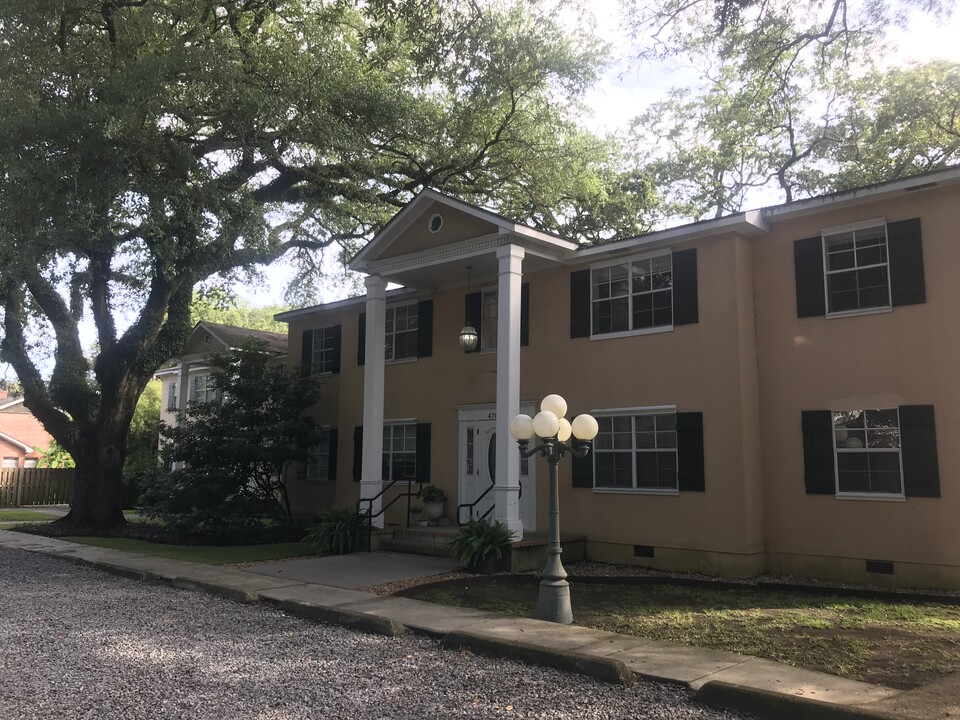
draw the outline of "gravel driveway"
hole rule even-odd
[[[243,606],[199,593],[133,581],[25,551],[0,549],[0,719],[46,718],[147,720],[153,718],[245,720],[400,718],[624,718],[730,720],[739,717],[693,704],[684,689],[642,682],[628,688],[605,685],[574,675],[442,650],[435,640],[414,636],[392,639],[309,623],[264,606]]]

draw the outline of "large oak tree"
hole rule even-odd
[[[602,59],[594,39],[569,36],[535,6],[500,4],[481,11],[471,2],[350,0],[6,0],[0,13],[0,292],[3,314],[0,359],[12,365],[23,385],[26,404],[78,464],[75,495],[65,523],[76,526],[121,524],[120,482],[130,423],[138,397],[158,365],[178,352],[188,333],[192,292],[197,282],[294,254],[307,266],[302,286],[308,288],[319,252],[338,247],[347,253],[421,188],[432,187],[589,240],[610,232],[633,234],[641,230],[649,190],[641,176],[623,175],[609,145],[580,131],[572,114]],[[95,326],[96,352],[88,358],[80,341],[83,321]]]

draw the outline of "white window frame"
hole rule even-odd
[[[661,249],[627,257],[590,265],[590,315],[591,339],[610,339],[660,333],[674,331],[674,309],[675,299],[674,270],[672,262],[672,252]],[[671,285],[670,283],[671,303],[670,309],[671,319],[669,324],[633,329],[633,263],[665,257],[669,259],[670,263]],[[596,303],[602,301],[594,298],[594,273],[599,270],[616,266],[626,266],[628,271],[627,278],[628,287],[627,300],[627,314],[631,328],[626,330],[609,332],[598,332],[594,326],[594,307]],[[604,302],[611,298],[604,298]],[[651,290],[650,295],[655,291]]]
[[[313,482],[329,482],[336,479],[329,477],[329,461],[331,452],[330,435],[332,427],[328,426],[318,427],[318,434],[322,435],[325,434],[327,442],[326,444],[327,448],[324,453],[321,449],[321,445],[319,442],[308,449],[308,456],[305,471],[305,480]]]
[[[821,245],[823,260],[824,294],[826,317],[837,318],[891,312],[892,308],[891,267],[890,261],[888,225],[886,218],[875,218],[869,220],[827,228],[821,230]],[[830,302],[829,281],[831,275],[837,275],[847,273],[857,273],[861,270],[884,266],[887,270],[887,304],[839,311],[832,311]],[[861,231],[874,230],[883,227],[886,262],[867,265],[861,267],[856,264],[856,232]],[[828,250],[827,243],[829,238],[846,233],[854,233],[854,267],[830,271],[828,265]]]
[[[0,463],[0,468],[5,469],[17,469],[19,466],[19,457],[3,457]]]
[[[403,419],[397,420],[385,421],[383,427],[383,446],[381,452],[381,468],[385,462],[387,469],[386,477],[382,477],[382,482],[389,483],[393,481],[392,475],[394,450],[393,448],[394,432],[396,428],[412,429],[414,446],[412,453],[414,461],[414,477],[408,481],[399,480],[400,483],[407,482],[411,484],[416,483],[417,467],[416,435],[417,429],[417,423],[415,419]],[[404,454],[409,453],[405,449]]]
[[[175,380],[168,385],[167,410],[169,412],[176,412],[178,409],[179,400],[178,385],[178,381]]]
[[[903,469],[902,436],[899,408],[893,408],[859,408],[831,411],[831,422],[832,428],[835,487],[835,497],[842,499],[858,499],[898,501],[906,501]],[[839,481],[839,454],[881,453],[897,453],[899,463],[900,493],[891,493],[863,491],[855,492],[841,491]],[[859,449],[838,447],[836,420],[837,413],[858,411],[864,413],[864,421],[867,410],[875,410],[894,411],[897,415],[898,446],[894,448],[871,448],[868,441],[867,446]],[[869,429],[865,435],[869,436]]]
[[[38,458],[24,458],[23,469],[32,469],[37,468],[38,464]]]
[[[415,300],[409,302],[393,304],[386,307],[384,330],[384,345],[385,361],[388,363],[399,363],[416,361],[418,357],[415,347],[413,356],[407,356],[395,358],[397,330],[388,331],[387,326],[391,313],[394,317],[394,329],[396,324],[395,318],[396,310],[400,308],[405,308],[414,307],[413,317],[417,319],[417,327],[415,332],[419,341],[419,314],[418,310],[419,302]],[[390,357],[387,353],[387,348],[392,346],[387,343],[387,337],[393,336],[394,340],[392,347],[394,352],[394,357]],[[412,332],[409,330],[401,331],[407,333]]]
[[[631,460],[632,484],[630,488],[597,486],[597,455],[613,451],[597,449],[595,440],[592,454],[593,470],[593,489],[594,493],[657,495],[679,495],[679,459],[678,442],[671,448],[636,448],[636,427],[634,417],[644,415],[677,415],[677,409],[675,405],[660,406],[594,409],[589,412],[597,419],[628,417],[631,421]],[[676,457],[675,464],[676,475],[674,488],[637,487],[637,475],[636,452],[664,452],[673,451]]]
[[[330,325],[319,328],[314,328],[311,333],[310,374],[319,376],[332,375],[333,373],[332,368],[335,362],[334,352],[336,348],[332,345],[334,325]],[[318,364],[316,359],[319,352],[322,358],[320,365],[326,364],[330,366],[330,370],[317,370]],[[324,346],[318,349],[317,341],[319,335],[322,339]],[[325,346],[329,343],[331,343],[330,347]]]
[[[209,373],[200,375],[196,375],[191,378],[192,389],[192,393],[191,403],[202,404],[216,401],[219,397],[219,392],[212,380],[212,375]],[[201,379],[203,382],[203,390],[200,389]]]

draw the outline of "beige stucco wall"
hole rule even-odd
[[[587,554],[594,559],[738,575],[773,571],[899,584],[960,586],[960,497],[953,482],[960,460],[954,439],[960,429],[960,393],[954,369],[960,348],[955,309],[960,307],[960,284],[953,279],[960,252],[955,236],[957,191],[947,187],[771,222],[771,232],[752,238],[728,233],[672,245],[670,250],[697,248],[699,322],[662,333],[596,340],[569,338],[569,272],[589,267],[589,262],[527,274],[522,280],[530,284],[530,345],[521,349],[521,401],[536,401],[554,391],[568,399],[571,415],[597,409],[665,405],[703,413],[706,490],[669,496],[597,491],[572,487],[570,461],[560,464],[561,512],[563,533],[586,536]],[[801,410],[889,406],[932,403],[935,407],[942,497],[890,502],[842,499],[804,494]],[[927,304],[894,308],[893,312],[840,319],[796,318],[793,240],[818,234],[824,228],[885,216],[890,221],[921,216]],[[434,301],[433,357],[386,366],[385,419],[412,418],[432,425],[432,479],[448,493],[448,515],[457,504],[458,406],[496,402],[496,354],[463,354],[457,345],[465,289],[421,295]],[[362,423],[363,367],[355,363],[361,301],[290,319],[289,358],[299,359],[302,330],[342,323],[341,374],[324,378],[324,396],[312,412],[318,422],[339,428],[338,473],[336,483],[291,485],[292,499],[310,513],[325,504],[354,505],[360,486],[352,481],[353,428]],[[537,526],[546,527],[548,465],[537,460]],[[864,559],[896,562],[895,576],[867,575],[862,568]],[[654,546],[654,559],[633,558],[633,545]],[[398,506],[387,514],[387,523],[402,521]]]
[[[956,236],[958,202],[955,188],[899,196],[901,198],[777,224],[771,236],[755,240],[755,288],[759,341],[765,522],[764,527],[772,570],[827,573],[832,569],[847,577],[856,572],[862,580],[883,581],[884,577],[864,573],[865,558],[915,564],[910,570],[897,567],[897,582],[956,585],[960,567],[960,500],[955,481],[960,460],[955,439],[960,429],[960,388],[956,378],[960,344],[956,312],[960,305],[960,285],[956,279],[960,250]],[[804,493],[801,410],[889,407],[903,404],[934,404],[941,488],[941,498],[909,498],[901,502],[841,499]],[[927,304],[897,307],[887,313],[833,319],[796,317],[793,240],[820,234],[820,229],[880,217],[893,221],[921,217]]]

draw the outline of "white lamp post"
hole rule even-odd
[[[515,416],[510,424],[511,435],[518,441],[521,457],[528,458],[538,453],[547,459],[550,468],[549,481],[548,556],[542,575],[538,597],[537,618],[565,624],[573,623],[573,619],[567,575],[562,565],[559,525],[558,463],[565,453],[584,458],[590,451],[592,443],[598,432],[598,422],[587,413],[577,416],[572,423],[563,418],[567,411],[567,402],[560,395],[549,395],[541,401],[541,411],[533,418],[523,414]],[[571,435],[582,442],[577,448],[567,443]],[[529,449],[529,441],[539,436],[540,444]]]

